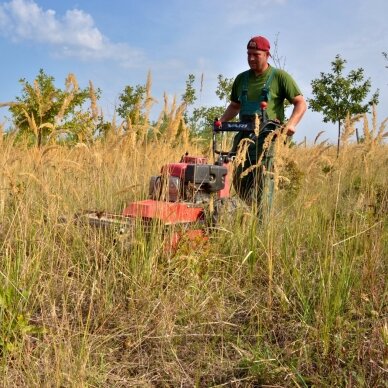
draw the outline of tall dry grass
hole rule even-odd
[[[133,123],[120,125],[103,141],[92,144],[80,143],[72,148],[53,144],[36,149],[14,144],[11,137],[0,143],[0,245],[0,365],[3,386],[113,386],[117,387],[138,386],[383,386],[387,380],[387,209],[387,146],[378,141],[366,118],[364,122],[365,143],[357,145],[346,142],[338,160],[335,151],[325,141],[306,148],[278,144],[275,175],[277,189],[272,216],[266,224],[259,223],[253,211],[242,205],[232,215],[226,214],[207,241],[183,242],[177,252],[170,254],[161,249],[161,238],[158,228],[147,237],[139,226],[132,241],[125,237],[81,227],[71,222],[70,216],[81,209],[96,209],[120,212],[129,201],[146,198],[149,177],[158,173],[163,164],[178,160],[184,152],[201,153],[195,144],[190,146],[179,127],[180,108],[167,102],[165,111],[169,125],[164,135],[155,130],[156,142]],[[69,222],[58,222],[64,214]]]

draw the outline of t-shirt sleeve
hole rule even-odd
[[[238,86],[240,82],[240,75],[238,75],[235,79],[232,86],[231,94],[230,99],[231,101],[236,103],[240,103],[239,98],[240,97],[239,95]]]
[[[280,81],[282,85],[282,89],[284,93],[284,98],[288,100],[291,104],[295,96],[302,95],[302,93],[295,80],[291,77],[292,76],[283,70],[278,70],[279,74]]]

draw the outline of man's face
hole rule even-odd
[[[267,67],[267,63],[269,55],[269,53],[268,52],[254,49],[247,49],[248,63],[250,67],[250,68],[256,72],[260,73],[264,71]]]

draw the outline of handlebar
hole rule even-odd
[[[213,122],[213,131],[217,133],[220,132],[247,132],[249,133],[254,132],[255,127],[253,122],[221,122],[217,120]]]
[[[217,149],[216,140],[216,135],[220,133],[227,132],[240,132],[248,134],[253,134],[255,131],[255,122],[222,122],[215,118],[213,125],[213,152],[214,156],[219,154],[219,161],[224,161],[236,155],[236,152],[230,152],[219,150]],[[259,133],[259,137],[265,137],[268,135],[280,126],[279,122],[270,120],[265,120],[267,121],[261,123]]]

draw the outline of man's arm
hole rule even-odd
[[[292,136],[295,133],[296,129],[296,125],[299,123],[303,116],[307,108],[307,105],[305,100],[303,96],[301,95],[297,95],[291,102],[294,106],[292,113],[289,119],[286,124],[285,131],[288,136]]]
[[[238,114],[240,110],[240,103],[235,102],[231,101],[230,103],[223,114],[220,119],[221,122],[224,122],[232,120]]]

